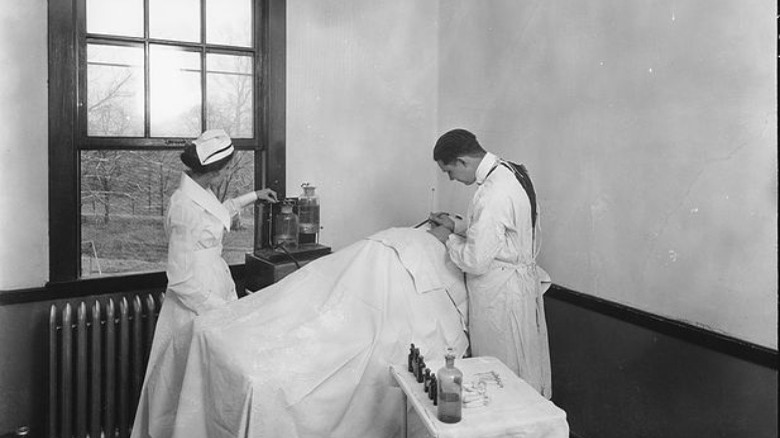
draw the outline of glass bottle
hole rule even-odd
[[[413,342],[410,346],[410,351],[408,355],[408,370],[409,372],[413,372],[413,360],[415,360],[415,346]]]
[[[276,215],[275,221],[274,246],[283,246],[286,248],[292,248],[296,247],[298,243],[299,221],[297,216],[293,211],[293,206],[291,202],[287,201],[283,201],[280,213]]]
[[[315,187],[307,183],[301,185],[304,192],[298,199],[299,231],[299,240],[301,244],[311,244],[318,243],[318,236],[320,225],[320,211],[319,200],[315,193]]]
[[[454,365],[455,357],[454,349],[448,348],[445,358],[445,366],[437,371],[438,401],[437,415],[439,420],[445,423],[456,423],[461,420],[462,402],[462,391],[463,373]]]

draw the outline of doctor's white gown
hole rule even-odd
[[[531,208],[529,198],[511,170],[504,166],[495,155],[488,153],[483,159],[476,172],[477,190],[469,207],[467,217],[463,222],[457,221],[455,230],[446,243],[449,256],[456,265],[466,273],[469,297],[469,330],[472,354],[476,356],[495,356],[549,400],[551,396],[551,381],[548,339],[543,300],[543,284],[550,281],[548,274],[536,264],[537,244],[531,218]]]

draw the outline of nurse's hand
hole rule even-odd
[[[451,233],[451,230],[444,226],[435,226],[427,231],[443,243],[447,243],[446,242],[448,238]]]
[[[267,188],[265,189],[255,191],[256,194],[259,201],[264,201],[272,203],[278,202],[277,196],[276,192]]]
[[[429,219],[432,223],[438,226],[442,226],[448,228],[450,232],[454,231],[455,226],[454,222],[448,213],[444,212],[438,212],[436,213],[430,213]]]

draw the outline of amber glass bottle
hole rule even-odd
[[[462,406],[462,391],[463,373],[454,365],[455,355],[454,351],[450,348],[445,355],[445,366],[440,369],[437,373],[438,404],[437,415],[439,420],[445,423],[456,423],[461,420]]]

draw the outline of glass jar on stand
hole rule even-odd
[[[315,187],[306,182],[301,185],[303,192],[298,199],[299,233],[299,242],[302,244],[314,244],[318,243],[318,238],[320,227],[320,209],[319,200],[315,192]]]
[[[293,211],[293,202],[286,200],[282,203],[280,212],[276,215],[274,223],[274,247],[294,248],[298,246],[299,224],[298,216]]]

